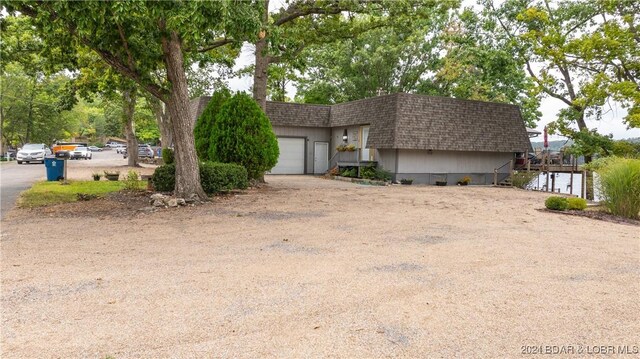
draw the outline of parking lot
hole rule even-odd
[[[118,199],[63,205],[46,209],[41,217],[37,211],[17,210],[3,224],[2,251],[2,346],[6,357],[115,357],[249,357],[517,357],[525,347],[540,345],[636,345],[640,342],[639,261],[638,227],[540,211],[547,195],[528,191],[475,186],[364,186],[306,176],[266,176],[268,186],[218,198],[200,206],[145,213],[137,209],[148,205],[148,196],[142,196],[138,207],[128,208]],[[87,166],[90,161],[71,164]]]
[[[44,165],[39,163],[25,163],[18,165],[16,161],[3,163],[0,167],[0,202],[2,219],[13,206],[20,192],[28,188],[36,181],[46,179],[46,170]],[[91,174],[95,172],[101,172],[105,170],[118,170],[124,173],[128,171],[127,162],[121,154],[117,154],[115,150],[107,150],[100,152],[92,152],[92,160],[68,160],[68,177],[72,180],[91,180]],[[149,174],[153,172],[153,166],[138,168],[134,169],[142,174]]]

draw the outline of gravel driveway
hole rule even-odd
[[[1,357],[155,357],[474,357],[515,357],[535,346],[571,346],[593,351],[595,346],[640,346],[640,227],[540,212],[545,195],[521,190],[484,187],[363,186],[309,177],[270,176],[268,188],[218,198],[202,206],[132,214],[130,218],[83,210],[71,217],[63,206],[46,210],[42,216],[27,210],[14,211],[2,222],[1,259]],[[94,206],[115,206],[115,202],[99,201]]]

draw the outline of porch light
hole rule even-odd
[[[348,136],[347,129],[345,129],[343,133],[343,134],[342,138],[345,143],[348,141]]]

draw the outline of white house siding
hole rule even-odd
[[[392,149],[377,149],[376,152],[376,158],[378,162],[378,166],[380,166],[386,170],[395,173],[396,171],[396,151],[398,150]]]
[[[313,159],[314,161],[314,142],[330,142],[331,137],[331,132],[330,128],[297,127],[281,126],[273,126],[273,130],[277,137],[282,137],[305,138],[305,174],[313,174],[314,166]]]
[[[395,178],[397,180],[404,178],[413,178],[415,183],[423,183],[433,184],[439,180],[446,180],[450,185],[454,184],[464,176],[470,176],[473,184],[491,184],[493,177],[493,171],[513,158],[513,153],[497,152],[430,151],[424,150],[398,150]],[[380,156],[385,158],[392,156]],[[393,172],[395,170],[388,168]]]

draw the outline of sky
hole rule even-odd
[[[620,139],[640,137],[640,128],[630,129],[623,123],[623,119],[627,112],[618,104],[612,102],[603,115],[601,120],[587,120],[587,126],[591,129],[597,129],[600,134],[607,135],[612,134],[614,139]],[[557,99],[551,98],[546,98],[541,101],[540,111],[542,114],[541,118],[537,125],[536,129],[542,132],[546,124],[555,120],[559,111],[567,105]],[[236,61],[235,70],[241,69],[254,63],[254,47],[250,44],[245,44],[239,57]],[[230,78],[229,83],[230,88],[235,91],[244,91],[251,92],[252,84],[252,80],[251,76]],[[269,5],[271,12],[281,5],[282,0],[271,0]],[[463,0],[463,6],[467,6],[478,7],[474,0]],[[294,98],[296,90],[292,85],[288,89],[288,98]],[[564,136],[550,135],[548,140],[565,140]]]

